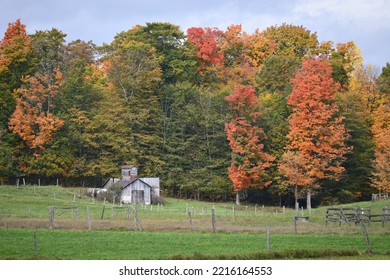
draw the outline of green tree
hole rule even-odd
[[[370,178],[372,171],[372,161],[374,157],[374,144],[372,138],[371,128],[372,120],[372,103],[375,94],[372,90],[373,81],[367,80],[367,75],[353,75],[349,80],[349,84],[348,89],[338,94],[337,103],[340,109],[340,114],[345,117],[345,125],[351,137],[346,141],[347,145],[354,148],[346,156],[346,160],[343,165],[346,170],[342,180],[338,184],[337,188],[331,186],[332,184],[327,188],[328,192],[326,195],[334,203],[334,197],[338,198],[340,202],[345,203],[365,199],[369,199],[371,195]]]
[[[276,51],[275,55],[289,56],[293,56],[302,59],[307,55],[313,55],[317,53],[318,43],[317,34],[313,33],[309,30],[302,26],[289,25],[289,24],[284,23],[280,26],[272,26],[267,28],[264,32],[265,38],[271,39],[275,41],[277,45]]]
[[[288,107],[286,98],[291,92],[292,87],[290,81],[295,74],[301,63],[298,58],[287,56],[271,56],[265,60],[262,68],[257,77],[259,92],[259,104],[262,114],[261,123],[264,128],[267,137],[264,141],[265,146],[265,150],[275,157],[276,164],[268,170],[269,176],[273,178],[273,183],[267,190],[272,194],[276,194],[280,196],[287,191],[281,186],[284,186],[281,176],[277,167],[281,160],[285,147],[288,142],[287,136],[289,129],[288,118],[291,113],[291,108]]]
[[[231,185],[227,180],[227,172],[229,151],[224,130],[224,121],[226,113],[226,103],[221,95],[216,92],[199,87],[187,82],[168,86],[164,88],[163,96],[165,101],[164,112],[164,141],[163,152],[165,164],[163,178],[167,191],[173,195],[206,199],[223,198],[230,197],[231,191]]]
[[[34,58],[34,62],[37,67],[36,71],[40,73],[45,74],[51,77],[55,74],[55,69],[58,69],[62,72],[64,72],[65,46],[65,40],[66,34],[55,28],[50,29],[52,30],[41,31],[37,31],[31,35],[31,46]]]

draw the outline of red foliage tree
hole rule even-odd
[[[229,168],[229,177],[233,183],[234,189],[237,193],[243,189],[252,187],[263,188],[272,183],[266,178],[264,170],[270,167],[270,164],[275,158],[263,151],[264,146],[261,141],[265,138],[265,133],[257,124],[260,114],[257,110],[257,100],[254,89],[250,86],[245,86],[239,85],[232,94],[225,98],[229,104],[230,111],[232,115],[232,120],[224,125],[227,133],[227,137],[232,151],[232,162]]]
[[[332,80],[331,73],[331,68],[325,60],[309,59],[303,61],[302,68],[291,81],[293,86],[292,92],[288,97],[288,104],[293,106],[293,112],[289,119],[290,130],[287,136],[289,143],[286,148],[280,168],[281,171],[287,179],[289,184],[295,187],[295,199],[298,200],[298,187],[305,191],[313,188],[322,179],[331,179],[338,180],[345,169],[341,165],[345,159],[344,155],[348,152],[349,148],[344,144],[348,136],[343,122],[343,118],[337,116],[338,108],[334,101],[339,85]]]
[[[196,56],[201,59],[201,63],[200,72],[206,71],[207,67],[221,65],[223,62],[224,55],[219,46],[219,42],[223,32],[216,28],[196,28],[194,27],[187,30],[188,37],[188,41],[194,45],[196,49]]]

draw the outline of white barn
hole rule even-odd
[[[160,181],[158,177],[150,177],[138,178],[138,167],[129,165],[125,165],[121,167],[122,171],[122,179],[112,178],[108,180],[104,186],[104,188],[107,188],[116,182],[122,186],[121,198],[121,202],[125,203],[144,204],[151,204],[154,198],[160,197]]]

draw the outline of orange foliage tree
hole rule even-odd
[[[16,107],[14,112],[10,119],[9,126],[12,132],[19,135],[30,149],[34,150],[34,155],[38,156],[40,151],[44,150],[44,145],[51,140],[55,132],[59,130],[65,122],[54,115],[55,100],[62,82],[62,74],[57,70],[53,80],[46,75],[27,76],[21,80],[25,84],[19,89],[15,91],[16,103]]]
[[[30,50],[30,39],[26,32],[26,27],[18,18],[14,23],[10,23],[7,30],[4,35],[4,38],[0,42],[0,73],[5,70],[13,64],[19,64],[24,62],[28,59],[25,58]]]
[[[238,192],[244,189],[252,187],[263,188],[271,184],[270,180],[266,178],[264,170],[270,167],[270,164],[275,158],[263,151],[264,146],[261,141],[265,138],[265,133],[257,124],[261,114],[257,110],[257,100],[254,89],[250,86],[238,85],[234,92],[225,98],[229,102],[229,107],[232,117],[231,121],[225,124],[225,129],[227,133],[227,138],[232,151],[232,162],[229,168],[229,177],[233,183],[238,198]]]
[[[373,139],[376,147],[375,152],[375,159],[373,163],[374,170],[373,175],[372,182],[372,186],[377,189],[381,192],[390,192],[390,125],[390,102],[382,102],[378,108],[374,112],[374,124],[372,125],[372,129]]]
[[[20,87],[21,83],[20,79],[24,75],[26,75],[31,72],[30,38],[26,32],[26,27],[18,18],[14,23],[10,23],[3,37],[0,41],[0,132],[5,131],[10,117],[15,109],[15,101],[12,94],[13,90]]]
[[[287,100],[288,104],[293,107],[293,112],[289,119],[289,132],[287,136],[289,143],[283,156],[282,161],[279,167],[281,172],[287,179],[288,184],[294,187],[295,200],[297,201],[301,192],[310,190],[319,184],[319,180],[324,179],[329,179],[338,180],[345,169],[341,165],[345,159],[344,155],[350,150],[345,144],[345,140],[349,138],[341,117],[337,116],[338,108],[334,102],[339,85],[333,81],[331,76],[332,72],[331,68],[325,60],[315,59],[306,59],[303,62],[301,71],[298,71],[292,81],[293,89]]]

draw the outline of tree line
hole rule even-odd
[[[66,34],[55,28],[28,34],[25,26],[19,19],[9,24],[0,45],[0,178],[4,184],[20,177],[58,179],[66,186],[100,186],[107,178],[120,176],[119,167],[124,164],[138,165],[142,176],[160,176],[165,195],[195,199],[216,200],[244,199],[258,203],[291,203],[310,193],[317,203],[347,202],[368,199],[372,192],[390,192],[389,94],[390,64],[385,65],[381,72],[371,66],[365,66],[359,48],[353,43],[318,42],[317,34],[301,26],[284,24],[249,33],[243,31],[241,25],[231,25],[224,31],[214,28],[193,27],[184,32],[176,24],[155,22],[135,26],[116,35],[111,43],[100,46],[80,40],[66,42]]]

